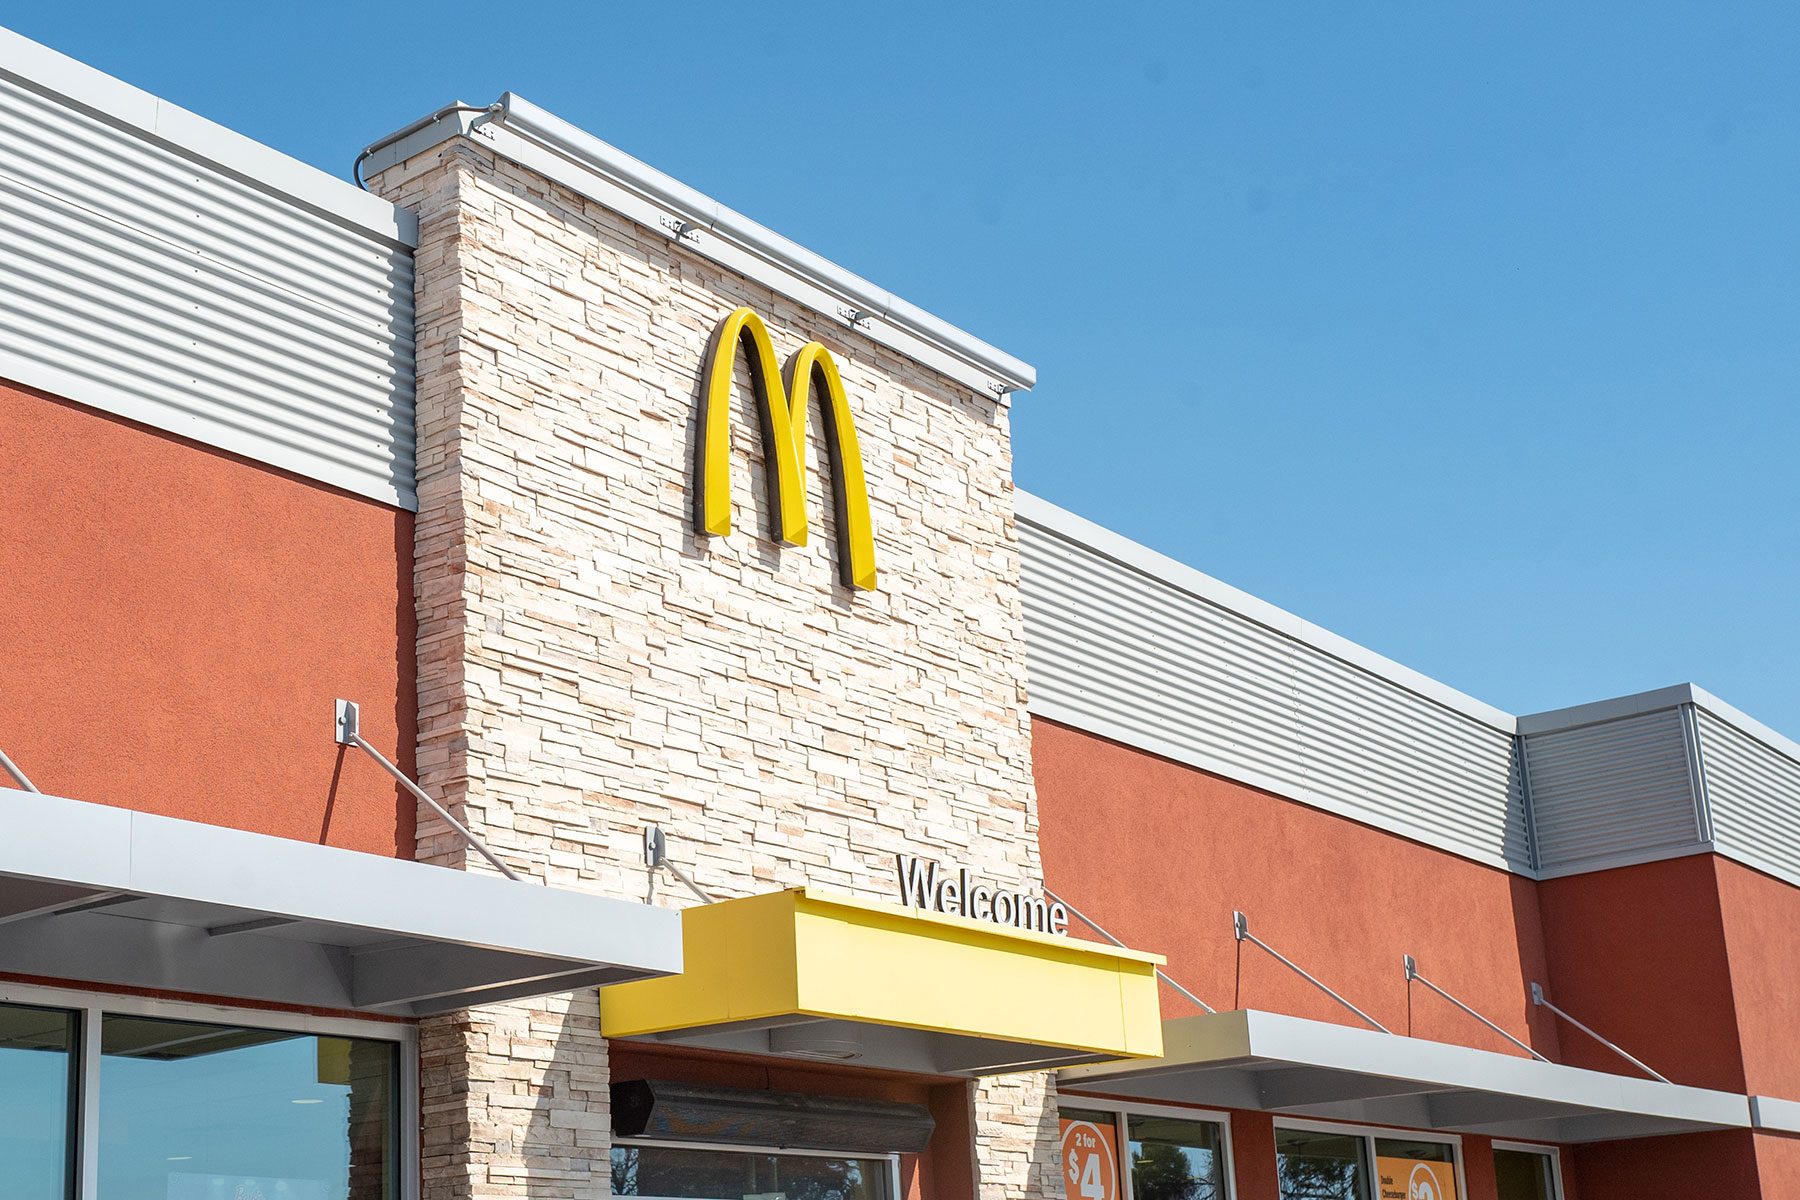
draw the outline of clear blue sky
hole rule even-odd
[[[1528,712],[1691,679],[1791,735],[1800,735],[1800,485],[1800,7],[1791,3],[994,5],[416,4],[323,1],[297,5],[92,3],[26,7],[5,17],[19,31],[340,175],[362,144],[452,98],[486,101],[510,88],[1039,367],[1041,385],[1014,409],[1020,485],[1503,708]]]

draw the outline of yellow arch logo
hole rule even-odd
[[[760,420],[771,507],[769,515],[771,537],[785,545],[806,545],[805,476],[807,411],[815,390],[821,397],[830,458],[840,544],[839,567],[844,584],[858,590],[875,590],[877,577],[867,486],[854,422],[835,361],[824,345],[810,341],[789,359],[784,380],[765,323],[752,309],[742,306],[721,321],[710,348],[702,387],[701,444],[696,520],[701,533],[726,537],[731,531],[730,390],[739,348],[746,360]]]

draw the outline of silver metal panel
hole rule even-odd
[[[1705,849],[1704,825],[1694,785],[1683,709],[1678,706],[1575,727],[1524,734],[1525,771],[1529,784],[1539,869],[1551,875]]]
[[[9,113],[0,130],[0,302],[0,377],[391,504],[414,507],[412,254],[404,242],[314,203],[262,182],[133,124],[143,95],[123,88],[114,115],[77,102],[20,72],[13,58],[0,55],[0,99]]]
[[[1715,845],[1722,854],[1793,883],[1800,884],[1800,760],[1700,706],[1696,713],[1703,770]]]
[[[1530,849],[1510,727],[1475,715],[1480,707],[1457,696],[1447,703],[1320,645],[1248,615],[1252,605],[1229,602],[1239,593],[1188,572],[1201,583],[1193,588],[1120,560],[1051,506],[1024,497],[1018,522],[1031,711],[1492,865],[1529,870]]]
[[[1745,1096],[1572,1067],[1528,1058],[1253,1010],[1242,1010],[1165,1020],[1163,1058],[1072,1067],[1059,1071],[1059,1091],[1071,1098],[1084,1088],[1108,1096],[1251,1108],[1386,1125],[1571,1142],[1607,1140],[1709,1129],[1747,1128],[1751,1123],[1750,1101]]]
[[[420,1015],[489,1000],[534,995],[672,973],[681,968],[680,918],[674,910],[38,794],[6,792],[6,839],[0,839],[0,962],[17,973],[232,997]]]

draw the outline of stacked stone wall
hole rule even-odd
[[[385,172],[373,186],[420,215],[417,591],[421,778],[516,869],[553,885],[681,906],[686,896],[653,892],[640,850],[646,825],[663,826],[674,858],[719,898],[801,884],[892,900],[898,852],[954,859],[1001,886],[1036,886],[1040,876],[1029,750],[1007,407],[682,249],[669,238],[460,140]],[[606,1194],[606,1055],[591,995],[460,1013],[427,1029],[424,1053],[428,1196],[591,1196]],[[839,583],[825,431],[815,406],[806,465],[812,535],[806,548],[778,548],[768,537],[759,423],[744,379],[734,395],[735,534],[715,539],[693,532],[693,473],[700,379],[711,334],[726,313],[747,303],[765,317],[780,358],[817,338],[835,354],[855,417],[869,484],[881,585],[856,594]],[[984,1198],[1055,1196],[1053,1096],[1046,1076],[987,1081],[977,1088],[977,1137]],[[486,870],[429,812],[420,814],[420,857]]]

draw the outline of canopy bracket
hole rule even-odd
[[[1119,948],[1130,949],[1127,945],[1071,903],[1046,887],[1043,893],[1053,902],[1062,904],[1071,915],[1106,941]],[[1215,1013],[1219,1011],[1186,988],[1158,967],[1155,972],[1157,977],[1175,991],[1208,1013]]]
[[[1540,1006],[1548,1009],[1554,1014],[1651,1077],[1665,1084],[1672,1083],[1669,1079],[1549,1001],[1540,982],[1531,982],[1530,995],[1534,1006]]]
[[[476,850],[508,879],[519,882],[520,876],[497,857],[485,843],[444,806],[426,792],[361,736],[359,707],[356,702],[340,699],[335,701],[334,724],[334,738],[339,745],[359,747],[416,798],[427,805],[454,829],[468,846]]]
[[[644,831],[644,851],[645,863],[650,872],[653,886],[655,873],[659,869],[665,869],[704,903],[714,903],[715,899],[701,888],[685,871],[668,857],[666,837],[662,829],[656,825],[647,825]]]
[[[1336,991],[1249,931],[1246,915],[1240,911],[1233,911],[1233,926],[1235,939],[1241,943],[1247,941],[1257,946],[1375,1029],[1384,1033],[1392,1032]]]
[[[1524,1051],[1537,1061],[1550,1062],[1548,1058],[1424,976],[1418,970],[1415,956],[1406,953],[1403,957],[1403,971],[1408,982],[1418,982],[1513,1045]]]

